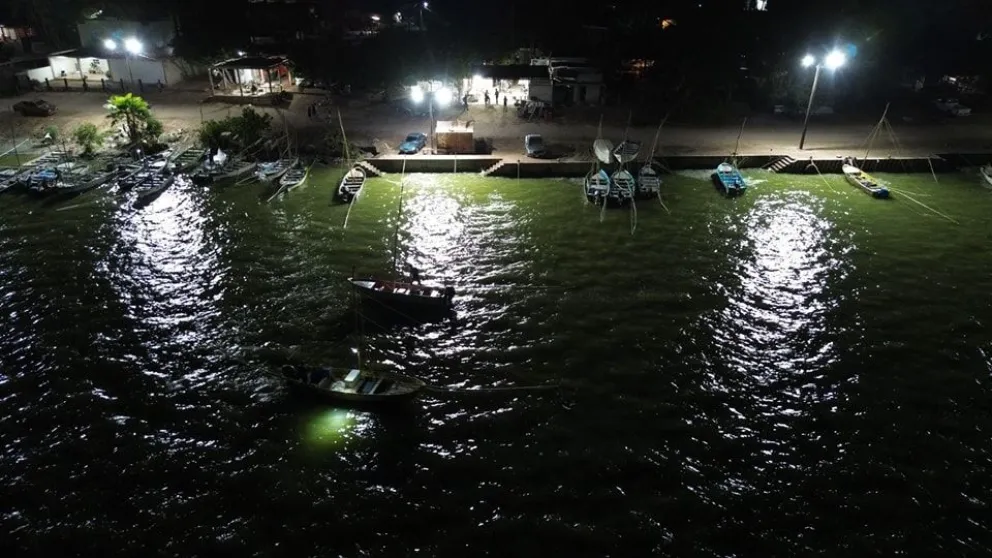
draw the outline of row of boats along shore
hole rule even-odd
[[[132,193],[135,203],[148,203],[171,186],[181,177],[185,176],[195,184],[263,182],[268,185],[267,199],[272,199],[301,185],[307,180],[310,168],[302,163],[298,157],[283,155],[268,159],[188,147],[178,147],[139,157],[124,153],[104,155],[89,159],[77,157],[66,151],[52,150],[19,167],[0,168],[0,193],[24,193],[39,197],[70,197],[103,187],[111,187],[118,193]]]

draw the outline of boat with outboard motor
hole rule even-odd
[[[746,180],[740,172],[736,165],[732,163],[724,162],[718,165],[712,175],[713,179],[717,186],[721,188],[727,196],[731,196],[743,194],[747,188]]]
[[[851,184],[877,199],[886,199],[890,197],[888,189],[881,185],[871,176],[854,165],[854,160],[850,159],[842,165],[842,171],[847,181]]]
[[[425,382],[415,377],[397,373],[364,369],[349,369],[325,367],[307,367],[286,365],[281,368],[279,375],[290,386],[306,394],[318,397],[332,403],[389,405],[408,402],[416,397],[426,386]]]
[[[367,172],[362,166],[355,165],[344,175],[336,192],[336,196],[342,201],[349,204],[354,198],[358,196],[366,181],[367,177]]]

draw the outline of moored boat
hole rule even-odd
[[[985,182],[985,187],[992,189],[992,164],[986,164],[980,168],[980,173],[983,178]]]
[[[337,193],[337,197],[346,203],[358,196],[367,178],[367,174],[364,168],[356,165],[351,168],[344,176],[341,181]]]
[[[613,199],[618,203],[624,203],[633,198],[635,186],[635,181],[633,175],[623,167],[614,172],[611,178],[612,185],[609,197]]]
[[[599,168],[598,172],[591,171],[585,178],[585,193],[588,200],[595,204],[604,203],[609,194],[611,186],[610,178],[605,170]]]
[[[368,404],[385,405],[407,402],[415,398],[427,385],[421,380],[414,377],[392,372],[341,368],[288,366],[280,368],[280,375],[290,386],[310,395],[335,403]]]
[[[414,306],[424,308],[430,308],[443,309],[451,306],[455,292],[453,287],[435,287],[400,281],[387,280],[375,278],[352,278],[348,280],[364,299],[381,303],[386,306]]]
[[[716,184],[723,189],[724,193],[729,196],[738,195],[744,193],[747,187],[746,181],[735,164],[725,162],[718,165],[712,176]]]
[[[224,165],[214,177],[214,181],[217,182],[243,178],[254,170],[256,163],[239,158],[232,158]]]
[[[647,197],[656,196],[660,193],[662,181],[658,170],[652,162],[646,162],[640,169],[638,175],[636,193],[638,197]]]
[[[640,142],[629,140],[625,140],[617,146],[613,153],[616,159],[619,163],[624,164],[635,160],[639,153],[641,145]]]
[[[298,187],[307,179],[309,172],[309,167],[304,167],[298,163],[288,169],[283,176],[279,178],[275,191],[268,197],[267,202],[270,202],[277,197]]]
[[[280,178],[291,168],[297,163],[297,159],[283,158],[275,161],[259,163],[256,173],[257,178],[263,182],[271,182]]]
[[[59,191],[66,194],[80,194],[99,187],[111,180],[117,173],[116,169],[100,173],[83,177],[71,183],[67,184]]]
[[[889,198],[889,192],[887,188],[880,186],[875,179],[854,165],[852,160],[842,165],[842,171],[847,181],[877,199],[884,199]]]
[[[176,176],[167,170],[164,172],[159,172],[152,175],[134,188],[137,195],[134,203],[147,203],[160,193],[172,185]]]
[[[206,150],[190,148],[176,153],[169,160],[174,166],[177,173],[186,172],[194,168],[203,161],[207,153]]]
[[[612,164],[614,146],[610,140],[601,138],[595,140],[593,144],[593,150],[596,157],[602,164]]]

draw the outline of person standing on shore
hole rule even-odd
[[[500,93],[499,89],[495,89],[495,104],[498,105],[499,103],[499,99]]]
[[[487,108],[490,104],[490,95],[487,89],[484,93],[484,103]]]

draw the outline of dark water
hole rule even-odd
[[[53,207],[13,196],[0,197],[0,359],[2,540],[13,555],[314,556],[983,556],[991,553],[990,371],[992,367],[990,218],[992,198],[974,176],[888,176],[897,199],[874,201],[839,180],[763,175],[743,199],[721,199],[699,172],[668,179],[665,204],[641,203],[636,214],[583,207],[577,183],[424,175],[407,177],[399,248],[424,276],[459,286],[456,321],[412,326],[365,324],[366,358],[443,386],[470,388],[563,382],[563,393],[428,396],[407,412],[379,415],[300,402],[263,372],[285,362],[352,364],[360,336],[344,278],[352,269],[385,270],[390,264],[399,177],[372,181],[343,229],[347,208],[328,204],[335,173],[323,173],[282,201],[261,205],[257,186],[208,190],[180,185],[140,211],[101,191]]]

